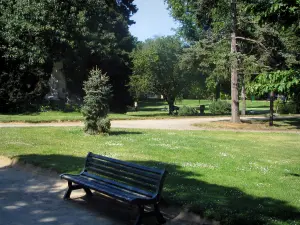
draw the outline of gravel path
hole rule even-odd
[[[154,129],[177,130],[224,130],[228,131],[253,132],[286,132],[291,133],[300,132],[300,131],[277,130],[242,130],[222,128],[217,128],[197,127],[193,124],[198,124],[205,123],[221,121],[229,121],[231,117],[202,117],[200,118],[194,118],[172,119],[160,119],[138,120],[115,120],[111,121],[112,128],[124,128],[129,129],[127,128],[140,129]],[[9,127],[62,127],[83,126],[83,122],[54,122],[52,123],[0,123],[0,128]],[[248,117],[242,117],[243,120],[265,120],[267,117],[259,116],[252,117],[246,116]],[[300,118],[299,116],[295,117],[283,117],[286,118]]]

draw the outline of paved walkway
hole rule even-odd
[[[91,206],[93,201],[88,202],[78,197],[85,194],[77,190],[77,195],[72,193],[72,200],[68,201],[61,199],[66,188],[66,182],[60,181],[57,176],[45,176],[42,172],[35,168],[27,168],[16,166],[12,167],[8,167],[9,163],[10,163],[8,159],[0,156],[0,225],[43,225],[47,224],[56,225],[82,225],[86,224],[91,225],[107,225],[128,224],[117,219],[116,216],[111,216],[99,213],[102,211],[105,212],[103,209],[103,204],[96,212],[96,208]]]
[[[288,133],[300,132],[300,131],[270,130],[242,130],[222,128],[217,128],[197,127],[192,125],[196,124],[207,123],[211,122],[224,121],[230,121],[230,117],[202,117],[200,118],[194,118],[172,119],[160,119],[138,120],[115,120],[111,121],[112,128],[124,128],[129,129],[127,128],[144,129],[156,129],[179,130],[226,130],[230,131],[251,132],[290,132]],[[38,127],[62,127],[83,126],[83,122],[54,122],[52,123],[0,123],[0,127]],[[251,117],[247,116],[240,119],[247,120],[265,120],[268,118],[261,116],[255,116]],[[299,116],[287,116],[283,118],[300,118]]]

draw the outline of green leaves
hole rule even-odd
[[[28,95],[23,83],[30,77],[33,82],[29,82],[31,86],[47,83],[52,69],[52,63],[56,61],[63,61],[65,74],[68,82],[68,91],[72,92],[77,95],[81,95],[83,80],[86,80],[89,69],[96,65],[106,66],[105,71],[112,75],[114,84],[125,83],[130,72],[128,55],[134,46],[134,40],[127,27],[132,22],[128,16],[137,11],[132,0],[113,1],[99,0],[89,0],[85,1],[69,0],[64,1],[52,0],[0,0],[0,51],[1,65],[6,65],[0,70],[1,82],[1,89],[5,90],[5,84],[9,84],[11,88],[0,93],[0,104],[6,105],[15,98],[8,99],[7,95],[18,87],[19,91],[18,97]],[[123,85],[115,90],[122,90],[121,95],[126,96],[126,89]],[[16,79],[17,80],[22,84],[12,85]],[[46,88],[40,94],[41,99],[45,94]],[[39,71],[38,75],[34,76],[35,71]],[[22,103],[27,104],[25,97]],[[17,79],[11,75],[17,74]],[[109,65],[113,63],[114,67]]]
[[[174,99],[182,91],[186,81],[183,76],[183,74],[180,70],[179,65],[179,61],[182,50],[182,43],[174,37],[168,36],[166,37],[158,37],[160,38],[146,40],[146,42],[140,45],[132,54],[133,62],[133,75],[130,79],[130,90],[134,93],[136,98],[143,93],[155,92],[161,94],[163,94],[166,99]]]
[[[258,75],[254,81],[251,85],[251,91],[254,93],[264,94],[273,91],[281,93],[292,94],[292,90],[295,86],[299,86],[300,84],[300,73],[299,71],[289,70],[284,71],[282,70],[283,71],[278,71],[270,73],[265,73]]]

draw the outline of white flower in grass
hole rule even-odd
[[[219,166],[216,166],[209,164],[198,162],[195,163],[191,162],[184,162],[186,163],[182,163],[181,166],[184,167],[200,168],[204,168],[213,169],[217,168]]]
[[[106,142],[105,141],[104,145],[109,146],[123,146],[123,144],[121,143],[110,141]]]

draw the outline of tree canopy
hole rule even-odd
[[[114,100],[116,108],[124,108],[129,99],[125,83],[128,82],[130,72],[130,63],[129,54],[134,47],[135,41],[128,31],[128,26],[134,22],[129,18],[137,10],[132,0],[121,0],[115,1],[97,0],[81,1],[69,0],[65,1],[49,0],[35,0],[31,1],[23,0],[18,1],[10,0],[0,0],[0,54],[2,66],[0,73],[1,84],[0,91],[1,111],[18,110],[28,109],[28,105],[33,105],[34,101],[39,103],[48,90],[48,81],[54,61],[63,61],[69,90],[79,95],[83,94],[82,87],[83,81],[87,79],[88,71],[97,64],[111,77],[110,81],[114,87]]]
[[[185,87],[187,80],[180,68],[179,64],[181,55],[183,50],[182,44],[180,40],[171,36],[161,37],[146,40],[145,43],[142,43],[134,50],[132,55],[133,59],[133,74],[130,82],[131,90],[136,91],[140,90],[140,85],[144,86],[144,92],[162,94],[169,105],[169,113],[173,112],[175,98],[182,92]]]

